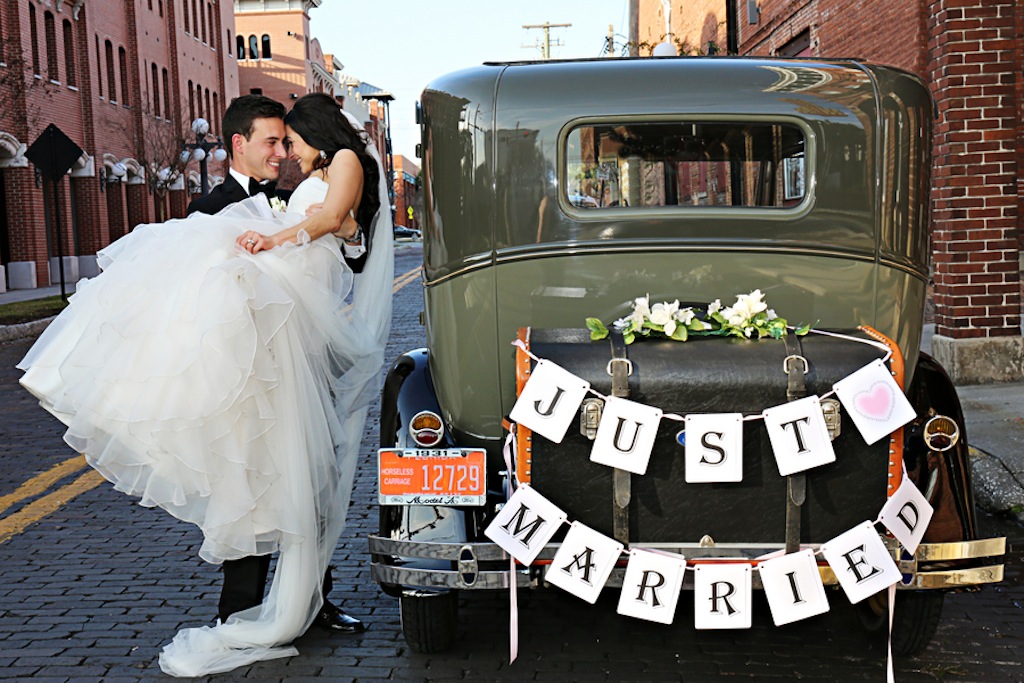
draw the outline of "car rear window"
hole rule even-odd
[[[795,124],[758,121],[754,122],[659,121],[634,123],[619,121],[581,125],[571,130],[565,139],[563,191],[569,206],[582,210],[627,207],[708,207],[787,208],[799,205],[807,195],[807,178],[804,131]]]

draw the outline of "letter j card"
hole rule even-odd
[[[511,420],[556,443],[561,443],[564,436],[590,386],[588,382],[576,376],[557,365],[545,360],[540,360],[533,369],[530,378],[525,385],[510,414]]]

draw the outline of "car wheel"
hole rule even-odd
[[[922,653],[927,647],[935,633],[940,619],[945,594],[940,592],[922,591],[897,591],[892,633],[893,654],[900,656],[915,656]],[[855,605],[862,624],[870,632],[886,632],[888,625],[888,601],[887,594],[884,590]]]
[[[401,622],[404,638],[412,650],[422,653],[436,653],[448,650],[454,643],[458,618],[457,609],[457,591],[443,593],[434,593],[420,592],[403,594],[400,598],[400,608]]]

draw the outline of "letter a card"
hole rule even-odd
[[[556,443],[560,443],[577,412],[590,384],[550,361],[540,360],[533,369],[530,378],[525,385],[510,414],[511,420]]]
[[[763,588],[766,595],[775,625],[780,626],[815,616],[829,611],[829,605],[813,551],[809,549],[788,554],[778,558],[760,562],[758,567]]]
[[[591,604],[595,603],[607,579],[619,558],[624,546],[621,543],[598,532],[575,520],[571,526],[545,575],[545,581],[559,587]]]
[[[652,550],[630,549],[629,560],[623,582],[617,609],[619,614],[667,625],[672,623],[685,576],[686,561],[683,556],[673,553]]]
[[[620,398],[607,397],[590,457],[591,461],[642,475],[645,474],[662,414],[660,409]]]
[[[731,629],[750,629],[752,622],[752,567],[745,562],[733,564],[700,564],[695,567],[694,588],[694,607],[695,629],[700,630]]]
[[[905,474],[901,485],[882,508],[879,519],[910,554],[915,553],[931,520],[934,510],[926,498]]]
[[[865,522],[823,544],[820,549],[835,574],[851,603],[855,604],[872,595],[900,581],[902,577],[896,565],[871,522]]]
[[[485,530],[484,534],[502,548],[523,565],[530,565],[567,517],[566,513],[545,498],[530,486],[525,484],[520,486]]]
[[[877,359],[833,385],[834,390],[867,444],[873,444],[914,419],[916,412],[881,359]]]

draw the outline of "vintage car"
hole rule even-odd
[[[724,561],[755,566],[772,552],[812,549],[877,515],[905,476],[926,496],[935,513],[915,554],[906,553],[881,524],[876,527],[899,572],[893,647],[902,654],[920,652],[934,634],[945,592],[1001,581],[1005,539],[978,537],[963,417],[956,393],[944,370],[920,349],[928,280],[931,98],[925,84],[908,72],[858,61],[686,57],[490,63],[438,78],[424,90],[420,106],[424,192],[424,312],[427,346],[399,356],[385,380],[381,423],[380,531],[369,539],[373,579],[400,601],[404,636],[414,650],[432,652],[450,647],[456,632],[458,591],[510,589],[509,556],[484,533],[513,491],[526,482],[574,519],[632,549],[649,548],[680,554],[694,566]],[[740,480],[698,484],[687,481],[681,422],[662,420],[643,476],[589,459],[606,396],[623,397],[673,415],[731,413],[755,418],[768,408],[811,394],[820,398],[836,462],[782,477],[762,424],[744,420]],[[611,323],[634,313],[635,298],[697,306],[706,320],[709,306],[757,290],[780,317],[830,334],[695,337],[683,342],[653,335],[628,345],[620,333],[592,342],[586,318]],[[593,390],[560,444],[518,426],[512,463],[503,452],[513,407],[538,360],[548,360],[589,383]],[[840,401],[827,400],[835,383],[880,357],[912,406],[912,421],[869,445]],[[540,587],[564,533],[554,537],[530,565],[515,565],[516,586]],[[870,628],[887,628],[886,590],[856,604]],[[837,573],[818,556],[822,584],[836,587]],[[621,585],[627,561],[624,552],[605,585]],[[836,588],[831,603],[850,602]]]

